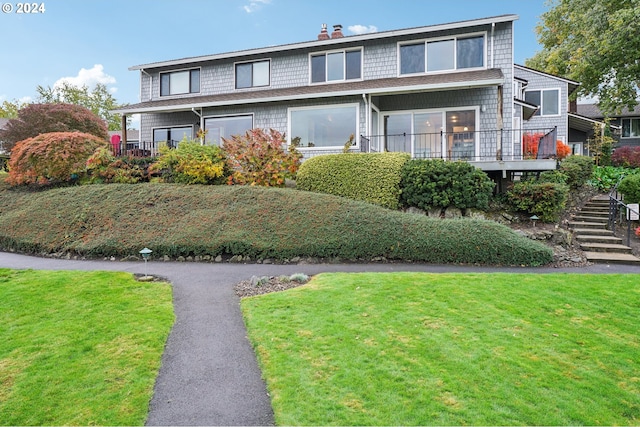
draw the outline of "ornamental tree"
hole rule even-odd
[[[106,140],[87,133],[75,132],[55,132],[42,134],[19,142],[14,147],[9,163],[10,170],[6,182],[12,185],[35,184],[43,185],[64,182],[69,182],[82,177],[86,172],[87,160],[100,148],[109,148]]]
[[[0,131],[0,138],[4,143],[4,149],[11,152],[15,144],[19,141],[35,137],[41,134],[53,132],[80,132],[90,134],[100,139],[108,140],[106,123],[89,110],[81,106],[69,104],[30,104],[18,111],[18,117],[8,121],[4,130]]]

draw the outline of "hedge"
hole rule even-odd
[[[545,182],[524,181],[515,183],[512,189],[507,192],[507,199],[510,205],[517,211],[523,212],[529,215],[536,215],[544,222],[554,222],[558,220],[566,204],[569,189],[567,185],[557,183]]]
[[[302,190],[335,195],[368,202],[374,204],[391,209],[399,209],[400,187],[403,166],[410,158],[409,154],[403,153],[341,153],[314,157],[305,161],[301,166],[297,174],[296,184],[298,189]]]

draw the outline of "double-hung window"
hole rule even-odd
[[[239,63],[235,65],[235,79],[236,83],[235,85],[236,89],[241,89],[255,87],[269,86],[270,82],[270,63],[269,59],[264,61],[260,61],[247,63]]]
[[[640,118],[628,118],[626,119],[622,119],[621,124],[622,122],[622,138],[640,138]]]
[[[400,75],[418,74],[427,72],[450,71],[474,68],[481,68],[485,66],[485,35],[453,37],[442,39],[422,41],[417,43],[399,44]]]
[[[537,116],[556,116],[560,114],[560,93],[559,89],[545,89],[541,90],[529,90],[525,91],[525,100],[526,102],[540,107],[535,114]]]
[[[160,73],[160,95],[162,96],[179,95],[200,92],[200,71],[199,67],[194,69]]]
[[[311,83],[319,83],[360,79],[362,74],[362,49],[349,50],[329,52],[318,54],[313,54],[310,56],[311,78]]]

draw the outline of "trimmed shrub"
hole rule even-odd
[[[615,166],[620,166],[630,168],[640,168],[640,146],[633,147],[627,146],[616,148],[611,157],[612,164]]]
[[[105,148],[99,148],[87,161],[87,165],[88,175],[86,179],[86,183],[94,184],[105,183],[128,183],[130,184],[149,181],[149,169],[155,158],[135,158],[131,157],[117,158],[113,156],[111,149]]]
[[[111,184],[59,188],[42,193],[0,188],[0,248],[37,253],[48,252],[69,252],[89,257],[136,255],[142,246],[153,248],[153,257],[223,256],[242,255],[253,260],[265,259],[282,260],[297,257],[314,257],[318,262],[370,260],[381,257],[391,260],[439,263],[502,265],[540,265],[552,262],[552,250],[545,245],[518,235],[506,226],[491,221],[465,218],[453,220],[437,219],[390,210],[372,204],[329,195],[286,189],[243,186],[198,186],[141,184],[137,185]]]
[[[548,183],[567,184],[568,179],[567,175],[557,170],[550,171],[545,171],[541,173],[539,177],[538,182],[543,183],[543,182]]]
[[[408,153],[348,153],[317,156],[305,161],[300,168],[297,175],[296,186],[301,190],[330,194],[367,202],[391,209],[399,209],[400,187],[403,166],[410,158]]]
[[[20,141],[37,136],[44,133],[61,132],[80,132],[90,134],[106,141],[108,137],[107,128],[103,120],[86,108],[78,105],[59,103],[61,104],[30,104],[19,110],[17,118],[9,120],[4,129],[0,131],[0,139],[4,142],[3,146],[5,150],[12,151],[15,144]]]
[[[230,139],[223,138],[225,152],[227,156],[227,163],[232,173],[228,179],[228,184],[254,185],[276,187],[284,187],[287,178],[294,178],[300,166],[302,156],[293,145],[289,147],[289,152],[285,148],[286,141],[283,134],[271,128],[268,133],[261,129],[253,129],[242,135],[235,135]]]
[[[559,170],[567,176],[567,184],[570,188],[575,189],[585,185],[592,176],[594,168],[594,162],[593,158],[579,155],[569,156],[561,162],[560,161]]]
[[[198,141],[185,138],[178,144],[177,148],[172,149],[165,145],[160,147],[158,160],[151,167],[151,172],[160,174],[164,181],[187,184],[223,184],[229,175],[224,152],[220,147],[211,145],[203,145]]]
[[[525,181],[515,183],[512,189],[507,192],[507,202],[517,211],[523,212],[529,215],[536,215],[544,222],[554,222],[558,220],[566,205],[569,187],[563,184],[543,182]]]
[[[401,185],[402,192],[401,197],[402,202],[405,206],[423,209],[455,207],[461,209],[471,208],[482,209],[487,209],[495,184],[483,171],[466,162],[447,162],[441,159],[427,160],[420,160],[416,159],[408,162],[403,166]]]
[[[633,175],[627,176],[623,178],[618,187],[618,191],[624,195],[624,199],[625,203],[640,203],[640,174]]]
[[[107,141],[90,134],[78,132],[54,132],[39,135],[17,143],[14,147],[9,164],[10,168],[9,175],[6,181],[11,185],[38,184],[42,185],[73,181],[86,175],[86,165],[88,160],[99,148],[108,147]]]

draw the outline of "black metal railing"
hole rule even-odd
[[[478,161],[487,160],[504,160],[553,159],[557,157],[557,128],[546,129],[507,129],[476,131],[425,133],[406,133],[364,136],[360,138],[361,149],[366,146],[368,151],[379,152],[386,151],[411,153],[414,158]]]
[[[112,152],[115,157],[156,157],[159,153],[159,148],[166,145],[170,148],[176,148],[180,141],[172,140],[159,142],[158,141],[148,142],[144,141],[138,142],[128,142],[126,145],[122,143],[114,144],[112,146]]]
[[[630,246],[631,235],[632,231],[632,223],[640,217],[640,210],[636,207],[631,207],[623,202],[623,197],[618,191],[618,186],[624,177],[623,175],[609,193],[609,208],[608,229],[612,231],[615,235],[616,224],[623,227],[626,225],[626,238],[627,246]]]

